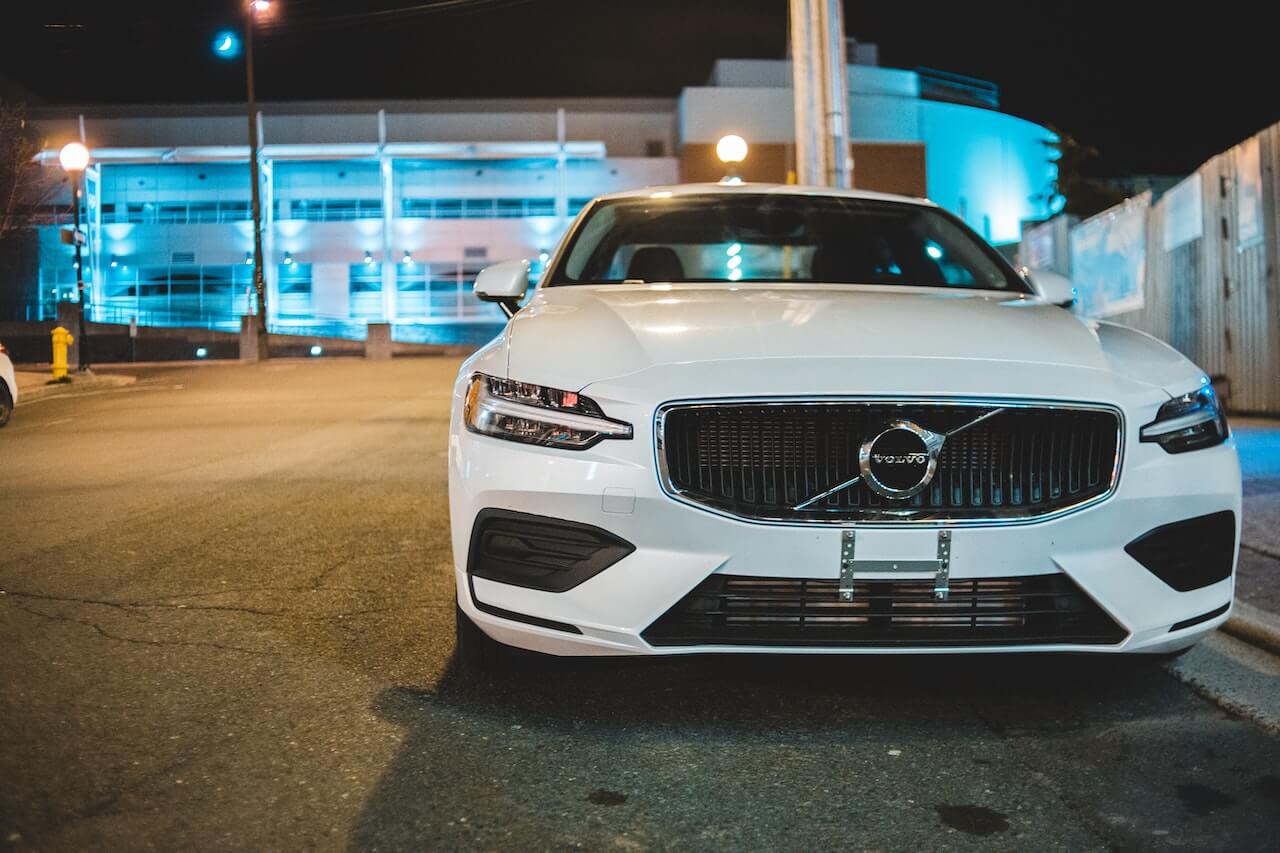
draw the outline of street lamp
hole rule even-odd
[[[89,349],[87,344],[85,312],[85,292],[83,276],[82,251],[83,238],[80,227],[80,212],[81,178],[89,163],[90,157],[88,149],[80,142],[72,142],[65,145],[59,153],[59,161],[71,180],[72,190],[73,224],[73,238],[75,257],[76,283],[78,298],[78,325],[79,357],[78,371],[83,373],[89,370]]]
[[[716,156],[728,167],[728,173],[723,180],[729,183],[740,183],[741,179],[738,175],[738,165],[745,160],[748,153],[748,144],[740,135],[730,134],[722,137],[716,144]]]
[[[256,324],[257,351],[254,355],[260,359],[268,357],[266,303],[263,263],[262,225],[258,155],[258,126],[253,57],[253,35],[257,19],[274,11],[270,0],[242,0],[245,19],[245,44],[250,176],[251,184],[251,204],[253,224],[253,285],[256,296]]]

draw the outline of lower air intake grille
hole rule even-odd
[[[647,642],[655,646],[742,645],[824,647],[891,646],[968,646],[1032,644],[1118,644],[1126,632],[1063,574],[951,581],[948,601],[934,600],[932,581],[869,580],[855,583],[852,602],[839,600],[837,580],[798,579],[711,575],[642,633]]]

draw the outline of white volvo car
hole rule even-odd
[[[498,664],[513,647],[557,655],[666,655],[700,653],[1178,652],[1224,622],[1231,610],[1241,501],[1240,465],[1220,405],[1205,374],[1170,347],[1138,331],[1072,314],[1070,283],[1052,276],[1020,273],[953,216],[928,202],[869,193],[744,184],[670,187],[601,197],[580,213],[527,302],[528,264],[508,261],[481,272],[475,291],[513,314],[502,334],[464,363],[454,391],[449,457],[460,654],[467,665]]]

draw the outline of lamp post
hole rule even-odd
[[[70,178],[72,187],[73,230],[78,308],[79,372],[86,372],[90,369],[89,352],[86,333],[85,302],[82,249],[83,238],[80,229],[80,212],[81,178],[89,163],[89,150],[80,142],[71,142],[64,146],[59,153],[59,162]]]
[[[748,153],[748,144],[740,135],[730,134],[721,138],[717,143],[715,149],[717,157],[726,166],[728,173],[722,180],[727,183],[741,183],[741,178],[738,173],[740,164],[745,160]]]
[[[268,358],[267,333],[267,314],[262,236],[262,217],[261,213],[258,135],[259,137],[253,57],[253,35],[257,18],[272,12],[272,3],[268,0],[244,0],[245,24],[245,57],[248,115],[249,157],[251,188],[251,208],[253,224],[253,285],[256,296],[256,319],[257,359]]]

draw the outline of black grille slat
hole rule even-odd
[[[711,575],[642,633],[646,641],[655,646],[748,645],[811,647],[892,646],[958,646],[1034,644],[1117,644],[1125,638],[1125,631],[1063,574],[1018,577],[952,580],[949,599],[941,602],[933,598],[931,581],[876,580],[855,582],[852,602],[840,600],[837,580]]]
[[[861,482],[798,512],[790,507],[858,475],[857,452],[862,441],[895,419],[906,419],[939,433],[947,432],[999,407],[999,403],[952,405],[921,403],[848,402],[803,404],[709,404],[672,407],[663,414],[662,438],[669,484],[684,498],[743,517],[789,521],[843,522],[894,518],[947,519],[1028,518],[1048,514],[1106,493],[1112,487],[1119,429],[1119,417],[1110,410],[1027,406],[1010,407],[946,439],[932,484],[920,494],[905,500],[886,499]]]

